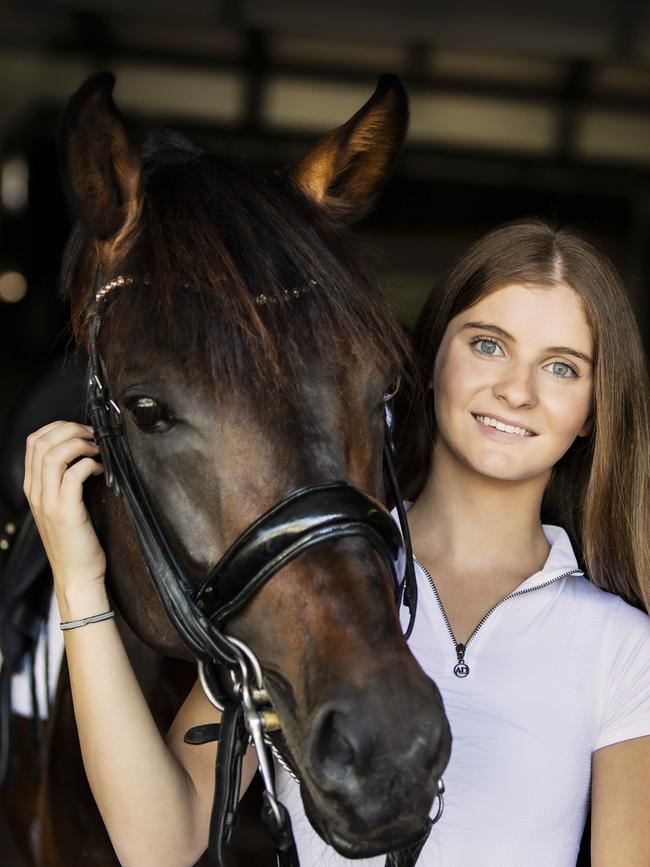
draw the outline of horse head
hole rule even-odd
[[[347,123],[322,138],[296,163],[279,172],[265,172],[218,157],[175,133],[155,133],[136,149],[112,100],[113,77],[105,74],[89,80],[71,100],[64,123],[63,154],[70,203],[77,220],[66,252],[62,280],[71,302],[74,332],[78,343],[88,345],[88,308],[99,286],[111,285],[112,297],[103,317],[98,345],[140,479],[176,559],[197,588],[216,561],[254,520],[291,492],[315,484],[344,482],[375,498],[384,498],[382,464],[384,395],[403,363],[404,346],[400,328],[346,236],[345,225],[366,211],[380,189],[404,136],[408,113],[405,93],[395,77],[382,78],[373,96]],[[342,853],[357,857],[397,848],[413,839],[425,821],[449,753],[450,736],[439,693],[412,657],[402,635],[389,568],[365,540],[352,537],[321,543],[288,562],[225,624],[229,634],[250,646],[261,663],[268,689],[282,724],[282,746],[301,779],[303,796],[312,824]],[[96,490],[92,513],[108,555],[110,588],[126,620],[147,643],[166,654],[187,655],[151,586],[134,533],[119,499],[101,484]]]

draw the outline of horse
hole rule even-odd
[[[76,221],[64,256],[61,285],[70,303],[74,341],[92,355],[107,382],[139,479],[173,557],[197,591],[208,572],[254,523],[303,491],[344,485],[377,502],[386,499],[381,461],[384,442],[384,396],[403,371],[405,341],[395,318],[347,235],[347,226],[370,208],[389,172],[406,131],[409,104],[400,82],[384,75],[368,102],[346,123],[322,137],[295,164],[271,173],[215,155],[173,132],[154,132],[137,148],[112,98],[113,77],[104,73],[89,80],[70,100],[63,125],[62,154],[69,204]],[[326,540],[292,558],[229,616],[224,630],[231,639],[250,648],[259,661],[280,729],[274,742],[299,778],[307,816],[321,836],[345,857],[359,858],[406,848],[421,836],[450,753],[450,732],[438,690],[411,656],[402,633],[391,572],[379,550],[360,535]],[[161,657],[189,659],[188,650],[153,584],[138,536],[122,499],[101,481],[88,485],[89,509],[107,556],[109,589],[129,629]],[[92,313],[109,292],[99,328],[93,331]],[[47,776],[50,795],[57,791],[57,774]]]

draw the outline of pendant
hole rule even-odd
[[[454,674],[459,678],[465,678],[469,673],[470,669],[464,658],[465,652],[465,645],[461,643],[456,645],[456,650],[458,661],[454,668]]]

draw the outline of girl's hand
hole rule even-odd
[[[98,540],[83,500],[83,484],[89,477],[103,472],[103,466],[93,459],[100,451],[93,440],[93,431],[91,427],[72,422],[56,421],[41,428],[27,438],[26,449],[24,490],[51,565],[57,589],[67,590],[103,581],[106,568],[106,558]]]

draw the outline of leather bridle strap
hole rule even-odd
[[[287,808],[280,802],[276,800],[272,805],[268,791],[263,791],[262,822],[273,842],[277,857],[278,867],[300,867],[299,860],[292,828],[291,821]]]
[[[417,608],[418,594],[413,551],[409,527],[393,461],[394,446],[390,421],[392,414],[385,405],[384,426],[384,467],[397,513],[405,551],[404,575],[397,600],[398,611],[402,603],[409,609],[409,620],[403,635],[407,641],[411,635],[414,627]]]
[[[383,505],[344,483],[328,483],[298,489],[270,509],[243,532],[211,572],[196,597],[197,606],[218,627],[243,607],[274,574],[307,550],[326,541],[350,537],[361,537],[379,553],[396,581],[396,596],[400,595],[400,583],[396,577],[404,573],[404,550],[399,532]]]
[[[215,774],[215,794],[211,813],[208,851],[210,864],[222,866],[225,862],[224,850],[228,845],[237,822],[240,791],[242,761],[248,742],[248,733],[245,726],[243,705],[238,701],[229,700],[223,710],[220,727],[219,744]]]
[[[146,565],[168,617],[191,652],[199,660],[214,660],[231,667],[237,664],[237,657],[232,651],[228,641],[210,626],[208,619],[194,603],[194,590],[176,560],[161,529],[134,467],[117,408],[107,396],[98,375],[90,369],[87,406],[88,417],[93,427],[107,476],[106,480],[122,498],[137,536]]]
[[[225,867],[225,852],[237,823],[240,791],[242,762],[249,742],[249,733],[246,727],[244,709],[241,702],[229,698],[224,702],[221,723],[194,727],[185,736],[185,742],[191,744],[202,744],[219,740],[215,776],[215,795],[211,812],[208,849],[209,863],[215,867]],[[285,806],[264,790],[263,795],[262,822],[273,843],[277,857],[278,867],[300,867],[290,817]]]

